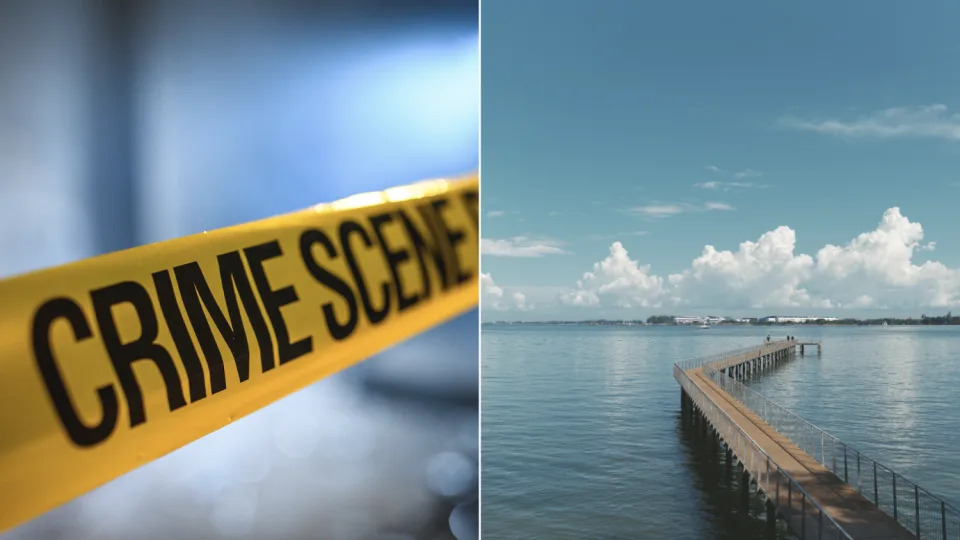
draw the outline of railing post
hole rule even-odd
[[[779,496],[780,488],[780,470],[779,466],[777,470],[776,485],[776,505],[779,506],[780,504],[780,494]],[[944,522],[944,528],[945,526],[945,520]]]
[[[863,494],[863,475],[860,471],[860,452],[858,449],[857,454],[857,491]]]
[[[941,516],[942,536],[943,540],[946,540],[947,536],[946,514],[945,509],[945,502],[941,500]]]
[[[892,480],[893,492],[893,501],[894,517],[895,521],[898,521],[897,493],[896,486],[896,474],[897,473],[893,472]]]
[[[788,510],[788,524],[792,517],[792,481],[788,481],[788,506],[787,504]]]
[[[844,481],[845,483],[849,483],[848,478],[848,467],[847,452],[847,448],[846,444],[842,444],[844,453]]]
[[[767,455],[765,466],[765,487],[764,489],[766,497],[769,499],[770,493],[770,484],[769,480],[770,468],[770,459]]]
[[[919,495],[919,489],[917,485],[914,485],[915,497],[915,529],[918,540],[920,537],[920,518]]]
[[[833,472],[836,473],[837,471],[837,467],[836,460],[837,456],[836,449],[836,441],[837,439],[835,437],[831,439],[832,441],[832,456]]]
[[[801,533],[800,538],[805,540],[806,537],[805,532],[805,526],[806,522],[805,518],[806,514],[806,495],[804,494],[802,495],[801,514]]]
[[[874,482],[874,486],[875,504],[879,507],[878,485],[877,474],[877,464],[875,460],[873,463]]]

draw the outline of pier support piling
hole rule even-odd
[[[775,507],[772,501],[768,499],[765,504],[766,510],[766,514],[768,530],[768,536],[771,538],[775,538],[777,517]]]
[[[741,474],[741,494],[742,498],[745,508],[749,508],[750,478],[749,474],[745,469]]]

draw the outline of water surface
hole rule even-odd
[[[484,326],[482,338],[482,529],[484,538],[690,538],[767,538],[769,533],[758,497],[743,501],[737,475],[728,473],[720,452],[681,421],[679,388],[672,376],[672,364],[677,360],[758,343],[769,334],[775,337],[790,334],[824,341],[823,355],[809,354],[752,384],[760,391],[953,503],[960,499],[960,457],[947,447],[960,429],[960,399],[955,389],[960,385],[960,328],[804,328],[716,327],[708,331],[682,327]]]

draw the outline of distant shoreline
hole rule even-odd
[[[647,327],[685,327],[698,328],[697,324],[661,323],[649,323],[642,321],[618,321],[596,320],[586,320],[582,321],[494,321],[482,322],[482,325],[497,326],[515,326],[519,325],[534,326],[605,326],[628,327],[642,326]],[[746,323],[726,322],[710,325],[721,327],[819,327],[884,326],[884,320],[842,320],[844,321],[795,323],[786,322],[778,323]],[[943,322],[939,323],[923,322],[918,319],[913,322],[887,321],[887,327],[914,326],[959,326],[960,322]]]

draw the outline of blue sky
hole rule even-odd
[[[482,131],[484,319],[643,317],[656,313],[797,313],[824,312],[920,314],[960,307],[960,78],[960,5],[955,2],[826,1],[780,2],[489,0],[482,3]],[[707,244],[730,255],[712,254],[695,264]],[[753,249],[739,247],[783,226]],[[582,276],[606,259],[607,263],[585,281]],[[820,254],[825,245],[839,246],[839,251]]]

